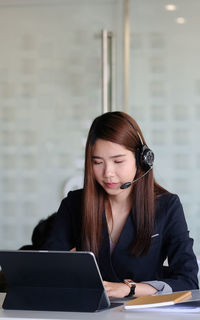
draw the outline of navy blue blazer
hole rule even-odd
[[[108,230],[105,215],[103,221],[103,239],[97,260],[102,276],[103,280],[115,282],[119,282],[127,278],[133,279],[136,282],[150,281],[154,280],[163,281],[171,287],[173,291],[178,291],[192,289],[198,289],[198,278],[197,280],[198,266],[197,261],[193,251],[193,240],[189,237],[189,233],[184,215],[183,208],[177,195],[168,193],[156,199],[155,223],[150,250],[146,255],[138,257],[131,255],[129,249],[134,240],[134,224],[131,213],[124,226],[118,241],[112,254],[110,254],[110,244]],[[70,191],[68,196],[62,201],[51,233],[45,244],[43,245],[43,249],[52,250],[69,250],[75,247],[77,251],[82,251],[81,240],[81,212],[82,190]],[[169,267],[163,267],[163,262],[168,258]]]

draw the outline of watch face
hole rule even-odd
[[[134,280],[128,279],[124,279],[124,281],[127,285],[131,287],[133,285],[134,285],[136,284],[132,281]]]

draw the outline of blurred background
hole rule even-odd
[[[83,179],[84,150],[87,133],[93,119],[103,112],[113,110],[123,110],[135,118],[143,130],[147,143],[155,154],[155,163],[154,170],[157,181],[170,191],[179,195],[183,205],[191,236],[195,239],[195,253],[200,256],[199,234],[200,226],[200,149],[199,144],[200,118],[200,69],[199,65],[200,49],[199,33],[200,23],[200,0],[13,0],[0,0],[0,40],[1,44],[0,57],[0,249],[16,249],[31,242],[32,230],[39,220],[46,217],[57,210],[61,200],[69,190],[81,187]]]

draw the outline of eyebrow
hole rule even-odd
[[[115,155],[110,157],[111,159],[116,158],[123,157],[127,155],[125,154],[117,154],[119,155]],[[99,156],[95,156],[95,155],[91,157],[94,159],[103,159],[103,158]]]

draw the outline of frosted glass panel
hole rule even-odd
[[[199,64],[200,44],[199,37],[200,19],[200,0],[179,0],[173,1],[177,6],[177,10],[172,12],[165,11],[165,1],[155,0],[130,0],[131,9],[130,14],[131,30],[130,34],[131,44],[130,55],[131,59],[130,74],[130,113],[136,118],[143,129],[149,145],[155,152],[155,174],[158,181],[169,190],[179,195],[183,204],[191,235],[195,240],[195,252],[200,255],[199,235],[200,225],[200,199],[199,195],[200,183],[200,172],[199,159],[200,151],[199,144],[200,122],[200,71]],[[180,15],[185,18],[185,24],[178,24],[177,19]]]
[[[93,118],[100,114],[102,109],[101,92],[101,74],[102,54],[101,33],[102,29],[112,30],[113,34],[113,71],[120,53],[116,53],[115,47],[120,45],[120,38],[118,34],[122,31],[121,5],[122,1],[73,0],[0,0],[0,40],[1,44],[0,59],[0,207],[0,238],[1,248],[7,248],[14,249],[30,242],[32,230],[39,220],[46,217],[58,209],[61,200],[68,191],[82,186],[83,175],[84,149],[87,132]]]

